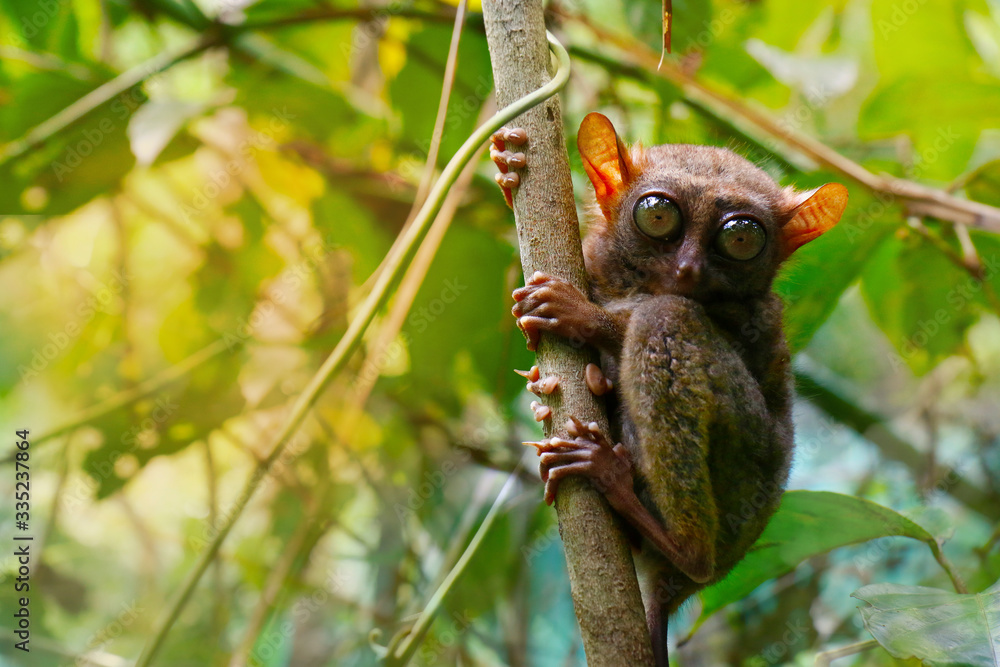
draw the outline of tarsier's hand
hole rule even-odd
[[[537,271],[527,282],[526,286],[513,291],[515,302],[512,312],[518,319],[518,325],[527,338],[527,345],[530,350],[536,350],[542,330],[568,338],[573,343],[579,345],[588,342],[601,318],[597,307],[577,288],[564,280]]]
[[[526,158],[524,153],[509,150],[509,146],[519,147],[527,143],[527,134],[525,130],[520,128],[502,128],[491,136],[492,145],[490,155],[500,171],[495,176],[495,180],[503,191],[507,205],[512,208],[512,190],[520,185],[520,175],[510,169],[520,169],[526,166]]]

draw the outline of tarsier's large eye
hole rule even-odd
[[[679,207],[667,197],[661,194],[649,194],[638,200],[633,208],[633,218],[638,229],[643,233],[654,238],[664,240],[672,240],[678,235],[682,227],[682,217]]]
[[[727,221],[718,232],[715,241],[715,248],[723,256],[731,259],[743,261],[756,257],[763,250],[766,240],[766,233],[764,227],[758,222],[749,218],[739,217]]]

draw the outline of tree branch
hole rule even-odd
[[[556,503],[575,607],[589,665],[652,664],[651,646],[629,546],[605,498],[585,479],[571,477],[560,484]],[[521,184],[513,199],[524,277],[540,270],[564,278],[587,294],[587,284],[558,97],[553,98],[520,116],[513,124],[526,129],[529,138],[526,150],[528,165],[521,174]],[[482,5],[491,56],[498,104],[505,105],[547,80],[550,59],[545,43],[545,30],[541,0],[493,0]],[[566,340],[543,335],[538,351],[538,364],[543,376],[554,375],[561,377],[560,390],[547,400],[554,413],[544,431],[551,436],[554,424],[561,427],[570,415],[608,427],[603,407],[587,388],[582,377],[585,366],[592,358],[592,351],[571,346]]]

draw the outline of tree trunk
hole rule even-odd
[[[651,645],[629,545],[604,497],[586,479],[570,478],[560,484],[556,504],[575,608],[589,665],[652,665]],[[558,95],[518,117],[510,126],[527,129],[527,167],[521,171],[521,183],[513,198],[523,272],[526,277],[539,270],[567,279],[586,295],[588,291]],[[545,35],[542,0],[488,0],[482,4],[492,62],[498,106],[504,107],[548,82],[550,57]],[[593,350],[571,346],[565,339],[543,335],[538,350],[538,363],[542,376],[555,375],[561,377],[560,390],[545,399],[554,414],[545,426],[546,435],[552,435],[553,427],[565,436],[565,424],[570,414],[586,422],[595,421],[607,430],[605,407],[588,390],[583,379],[584,367],[595,358]]]

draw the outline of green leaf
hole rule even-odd
[[[992,287],[994,294],[1000,294],[1000,234],[973,229],[969,229],[969,234],[983,268],[983,279]],[[966,276],[958,287],[960,291],[979,301],[989,310],[993,307],[986,298],[980,282],[971,276]]]
[[[692,633],[710,616],[727,605],[745,597],[764,582],[789,572],[806,559],[846,545],[855,544],[881,537],[894,536],[910,537],[936,546],[935,538],[921,526],[892,510],[863,499],[831,492],[789,491],[784,494],[779,509],[746,557],[724,579],[700,592],[703,606]]]
[[[996,111],[997,89],[995,84],[976,82],[963,73],[931,78],[922,72],[904,77],[876,90],[865,104],[858,119],[858,134],[860,140],[879,140],[905,134],[912,140],[911,167],[908,177],[949,181],[966,169],[982,130],[995,127],[1000,119]],[[921,104],[914,104],[913,100],[921,100]]]
[[[896,226],[882,219],[865,214],[872,209],[852,204],[841,223],[818,239],[801,248],[783,268],[775,284],[775,290],[786,302],[785,325],[786,338],[793,353],[802,350],[835,308],[842,294],[856,279],[868,261]]]
[[[401,112],[403,138],[422,158],[428,151],[433,132],[451,36],[451,27],[442,25],[429,25],[409,38],[406,63],[389,85],[389,92],[394,108]],[[439,154],[439,162],[443,165],[474,129],[479,109],[491,93],[493,82],[485,36],[467,30],[462,36],[458,52],[458,62]]]
[[[916,1],[907,3],[896,0],[874,0],[871,5],[871,15],[874,32],[872,41],[877,69],[883,81],[891,81],[911,73],[919,74],[926,83],[949,84],[957,74],[963,74],[980,61],[966,34],[962,13],[963,5],[958,3]],[[908,104],[914,112],[923,113],[932,118],[924,104]],[[929,92],[917,98],[923,102],[936,100]]]
[[[408,339],[410,358],[419,361],[401,383],[417,405],[432,397],[444,404],[456,407],[461,404],[461,397],[476,389],[492,392],[499,388],[511,393],[523,392],[523,383],[512,372],[508,354],[510,344],[524,348],[521,336],[514,328],[504,287],[504,276],[514,260],[514,250],[508,243],[480,230],[461,224],[454,224],[446,235],[411,309],[403,330]],[[477,323],[473,329],[467,325],[471,322]]]
[[[851,595],[867,603],[860,611],[866,628],[892,656],[900,659],[915,658],[929,665],[942,667],[997,666],[1000,662],[1000,581],[981,594],[960,594],[934,588],[891,584],[868,585],[856,591]]]
[[[977,314],[970,285],[976,282],[965,271],[955,265],[942,251],[920,237],[913,235],[906,239],[893,239],[883,245],[868,264],[862,275],[862,292],[873,319],[900,354],[893,364],[905,362],[917,375],[925,373],[946,357],[955,353],[963,342],[966,329],[975,321]]]
[[[331,145],[337,147],[337,154],[361,153],[359,146],[371,143],[371,135],[382,131],[371,129],[364,138],[352,137],[366,123],[379,128],[378,123],[356,113],[342,96],[328,88],[322,88],[301,79],[284,75],[276,76],[271,68],[259,63],[233,62],[225,81],[237,91],[235,103],[246,109],[252,123],[274,134],[276,129],[283,134],[287,128],[293,128],[289,135],[298,139],[311,139],[322,142],[332,135]]]
[[[126,484],[155,457],[172,455],[184,449],[239,413],[245,406],[237,377],[246,357],[241,351],[222,355],[192,371],[186,378],[182,387],[174,388],[143,400],[123,410],[116,410],[93,422],[92,426],[104,433],[104,441],[100,447],[87,452],[82,466],[95,482],[97,499],[106,498]]]

